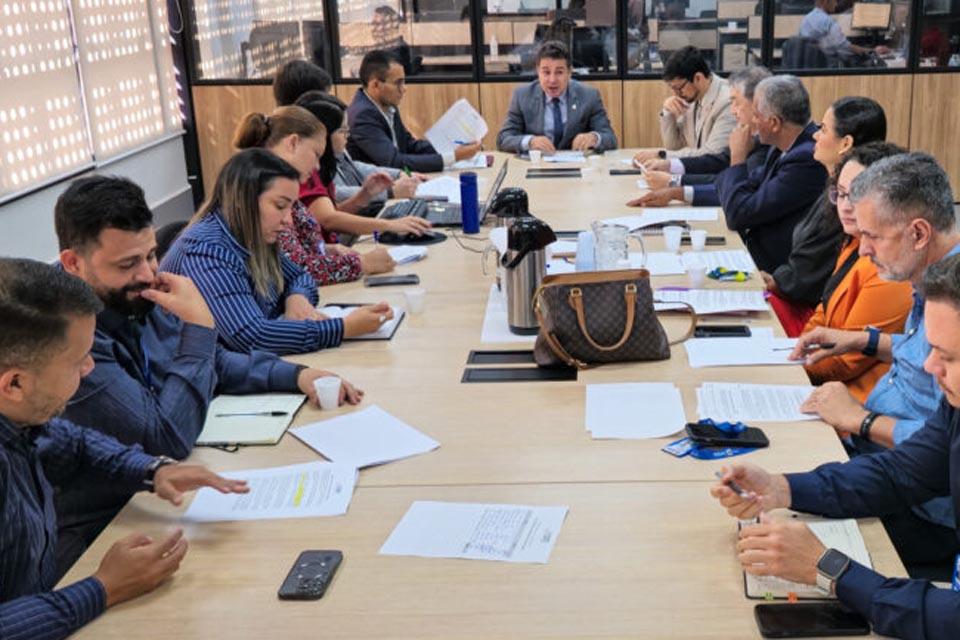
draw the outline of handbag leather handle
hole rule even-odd
[[[559,341],[553,333],[546,330],[543,320],[540,303],[544,286],[541,285],[534,295],[533,306],[538,323],[541,328],[541,334],[548,346],[555,355],[568,366],[580,369],[585,369],[591,366],[586,363],[573,357],[560,345]]]
[[[571,288],[568,297],[568,301],[575,311],[577,316],[578,324],[583,335],[593,348],[604,352],[613,351],[621,347],[628,340],[633,328],[637,290],[636,284],[629,282],[624,285],[624,297],[626,305],[626,317],[624,331],[619,341],[611,345],[603,346],[597,343],[589,333],[585,322],[585,318],[582,295],[582,289],[578,287]]]
[[[698,316],[693,306],[688,303],[679,301],[671,301],[670,304],[681,304],[690,309],[690,324],[683,336],[675,340],[669,341],[668,345],[673,346],[682,343],[692,337],[696,327]],[[664,301],[653,299],[654,304],[661,303]]]

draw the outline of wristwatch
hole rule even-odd
[[[178,461],[167,456],[162,455],[157,457],[147,466],[143,483],[152,492],[154,489],[154,479],[157,472],[163,466],[178,464]]]
[[[866,326],[864,330],[870,333],[869,335],[867,344],[861,352],[863,355],[872,357],[877,354],[878,347],[881,331],[879,328],[872,326]]]
[[[817,563],[817,589],[826,595],[833,593],[835,582],[849,569],[850,563],[850,558],[843,553],[833,548],[828,548],[821,556]]]

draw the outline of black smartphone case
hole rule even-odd
[[[688,436],[696,443],[703,446],[711,446],[722,447],[727,446],[764,448],[769,446],[769,442],[763,431],[758,428],[748,427],[741,433],[734,435],[728,434],[712,426],[695,423],[687,423],[686,428]]]

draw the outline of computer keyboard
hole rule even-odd
[[[381,215],[381,218],[390,220],[405,217],[411,215],[423,218],[426,216],[427,210],[426,202],[422,200],[405,200],[393,204],[386,208]]]

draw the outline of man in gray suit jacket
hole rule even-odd
[[[571,79],[571,60],[568,48],[562,42],[548,41],[539,46],[537,57],[538,79],[514,91],[506,118],[497,138],[498,150],[519,153],[534,149],[549,154],[559,149],[570,149],[584,151],[591,149],[598,151],[617,148],[617,140],[597,89]]]

